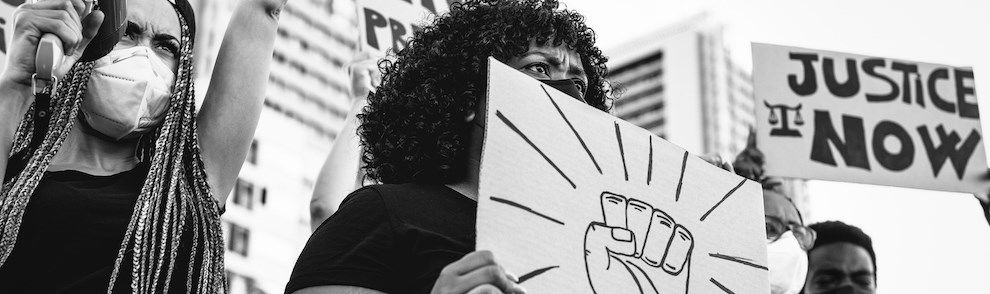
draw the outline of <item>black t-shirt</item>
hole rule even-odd
[[[140,192],[149,170],[149,163],[140,163],[132,170],[108,176],[96,176],[73,170],[50,172],[44,174],[26,208],[14,248],[6,261],[0,268],[0,293],[106,293],[115,260]],[[185,293],[185,280],[190,253],[191,235],[185,232],[177,262],[178,268],[171,282],[170,293]],[[130,254],[126,254],[113,293],[128,293],[131,279]],[[13,178],[25,163],[22,156],[15,155],[8,164],[6,178]]]
[[[363,188],[352,193],[343,201],[338,211],[325,221],[312,235],[298,258],[286,289],[286,294],[309,287],[329,285],[356,286],[391,293],[429,293],[443,267],[459,259],[475,249],[475,236],[476,202],[442,185],[403,184],[399,185],[376,185]]]

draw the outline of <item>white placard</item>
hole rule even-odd
[[[490,58],[485,141],[481,165],[477,230],[477,250],[492,250],[496,259],[506,270],[519,276],[521,285],[531,293],[769,293],[764,212],[760,185],[714,166],[645,130],[591,107]]]
[[[766,156],[766,171],[769,175],[896,186],[959,192],[984,193],[988,190],[987,169],[972,69],[967,68],[784,46],[753,44],[754,78],[757,130],[757,146]]]

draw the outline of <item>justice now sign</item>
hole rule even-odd
[[[988,187],[986,161],[972,70],[968,68],[783,46],[753,43],[753,73],[757,128],[757,146],[766,156],[766,171],[768,175],[885,185],[957,192],[984,193]]]

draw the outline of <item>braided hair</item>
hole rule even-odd
[[[220,225],[220,208],[209,188],[198,142],[192,66],[193,26],[188,2],[178,1],[172,5],[178,12],[181,29],[181,41],[177,75],[163,124],[139,138],[137,156],[140,161],[150,163],[148,174],[139,195],[119,249],[110,278],[107,293],[112,293],[121,274],[130,274],[130,287],[132,293],[157,293],[168,292],[174,281],[185,279],[185,293],[225,293],[226,284],[223,266],[224,250]],[[29,141],[34,130],[33,105],[18,127],[12,153],[27,152],[29,156],[25,168],[17,175],[4,184],[0,193],[0,266],[6,261],[14,247],[26,206],[57,151],[74,125],[93,67],[93,62],[82,62],[74,65],[53,90],[48,123],[50,127],[39,146],[30,146]],[[177,264],[180,248],[192,251],[187,264]],[[173,274],[184,272],[186,277],[175,278]]]

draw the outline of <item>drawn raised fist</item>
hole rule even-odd
[[[593,291],[597,294],[618,293],[636,293],[659,294],[686,293],[690,267],[690,259],[694,244],[693,236],[688,229],[678,224],[666,213],[644,202],[604,191],[601,195],[601,204],[605,223],[595,222],[590,223],[586,231],[584,248],[587,274]]]

